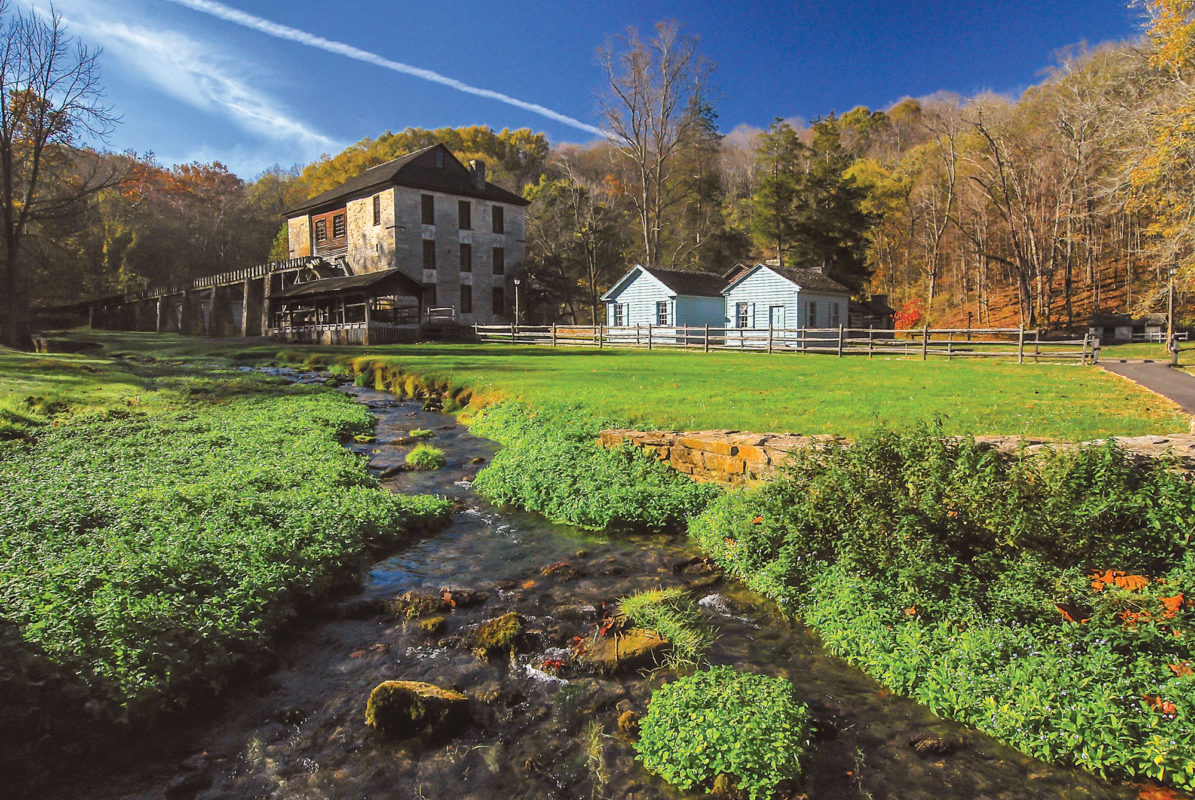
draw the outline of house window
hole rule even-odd
[[[472,270],[471,243],[460,243],[460,272],[471,272]]]
[[[436,270],[436,249],[434,240],[423,240],[422,245],[422,261],[424,270]]]
[[[492,211],[493,233],[504,233],[504,208],[500,206],[494,206]]]
[[[431,195],[421,195],[421,210],[422,224],[431,225],[435,225],[434,202],[434,197]]]
[[[612,325],[617,327],[626,325],[626,305],[618,303],[611,304],[613,313],[613,320]]]
[[[315,220],[315,240],[317,243],[325,241],[327,238],[327,224],[325,219]]]
[[[668,325],[668,301],[657,301],[655,305],[656,309],[656,320],[655,324],[660,325]]]
[[[812,301],[808,305],[808,319],[806,327],[813,328],[817,327],[817,303]]]
[[[735,327],[742,329],[748,327],[749,318],[749,303],[745,302],[737,302],[735,306]]]
[[[500,247],[494,247],[492,253],[493,274],[498,275],[504,274],[504,249]]]
[[[345,218],[345,214],[338,214],[333,216],[332,220],[333,236],[334,239],[342,238],[346,235]]]
[[[381,224],[381,195],[375,195],[372,199],[373,225],[377,226]]]
[[[492,310],[494,315],[499,316],[503,316],[505,312],[505,304],[504,287],[500,286],[495,286],[492,290]]]
[[[471,205],[469,201],[458,201],[459,228],[463,230],[467,230],[471,229]]]
[[[471,285],[462,285],[460,288],[460,313],[465,314],[473,314]]]

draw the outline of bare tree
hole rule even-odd
[[[97,160],[80,156],[79,139],[88,135],[101,139],[109,133],[115,121],[109,108],[103,105],[96,51],[90,51],[67,34],[60,15],[52,8],[48,14],[12,11],[8,0],[0,0],[0,249],[0,266],[4,296],[2,342],[12,347],[28,347],[31,333],[31,302],[25,240],[41,222],[60,216],[84,197],[114,183],[115,175],[96,169]]]
[[[685,113],[702,97],[711,66],[698,52],[696,38],[681,35],[676,22],[660,22],[655,27],[655,37],[644,42],[636,29],[630,27],[624,36],[609,41],[597,52],[607,74],[610,89],[601,101],[603,115],[620,155],[631,169],[634,179],[633,200],[642,231],[644,260],[647,265],[659,264],[664,214],[684,195],[673,174],[675,158],[688,139],[689,127],[697,123],[695,116]]]

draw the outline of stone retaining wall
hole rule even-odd
[[[651,451],[663,462],[698,481],[735,485],[770,477],[793,451],[812,446],[825,446],[845,440],[835,436],[755,433],[727,430],[683,432],[613,429],[600,432],[599,442],[608,448],[627,442]],[[1195,468],[1195,434],[1185,434],[1115,437],[1115,441],[1128,452],[1144,457],[1156,457],[1167,454],[1175,455],[1186,468]],[[1069,447],[1074,445],[1016,436],[978,436],[976,441],[1006,453],[1012,453],[1023,447],[1031,454],[1045,447]]]

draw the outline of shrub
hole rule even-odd
[[[495,502],[511,504],[539,512],[551,518],[591,529],[660,531],[679,529],[719,492],[714,486],[695,484],[630,444],[608,449],[597,445],[598,433],[605,428],[626,427],[628,421],[595,418],[590,411],[576,406],[528,407],[518,403],[506,402],[489,406],[473,418],[471,431],[499,442],[504,446],[487,468],[478,474],[474,487]]]
[[[678,588],[644,591],[622,598],[618,604],[619,613],[638,626],[656,631],[670,641],[672,648],[671,658],[674,666],[696,666],[710,644],[711,634],[698,615],[687,592]]]
[[[442,468],[446,462],[443,451],[439,448],[430,445],[422,444],[412,449],[407,455],[405,462],[409,467],[419,470],[437,470]]]
[[[808,707],[799,701],[791,684],[786,680],[736,671],[729,667],[715,667],[664,685],[653,693],[646,713],[640,721],[640,738],[634,745],[643,766],[683,790],[702,783],[708,788],[719,775],[732,775],[740,789],[753,800],[770,796],[780,783],[800,776],[800,760],[809,746],[811,725]]]

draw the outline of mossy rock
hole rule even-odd
[[[605,636],[598,634],[588,639],[579,660],[582,667],[604,675],[613,675],[654,666],[670,645],[668,640],[655,631],[641,628],[629,628],[620,632],[610,632]]]
[[[409,618],[413,618],[438,615],[450,610],[451,606],[439,595],[424,594],[415,592],[407,592],[402,595],[391,600],[387,604],[387,610],[393,615]]]
[[[465,642],[481,658],[488,659],[516,651],[520,646],[524,629],[524,619],[514,611],[497,618],[486,621],[466,635]]]
[[[435,616],[422,619],[418,621],[418,627],[424,632],[430,635],[435,635],[443,632],[446,627],[446,619],[442,616]]]
[[[437,739],[447,737],[460,730],[469,719],[468,698],[463,694],[428,683],[412,681],[384,681],[371,692],[366,709],[366,723],[385,735],[397,738],[414,738]]]

